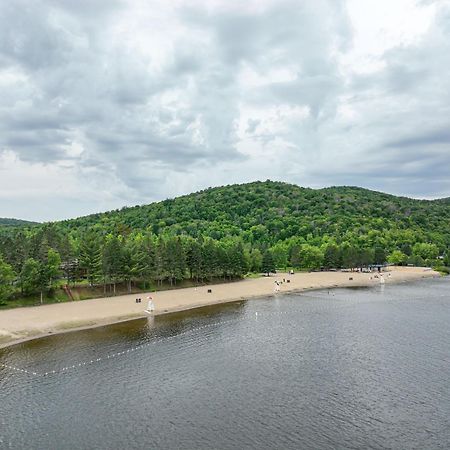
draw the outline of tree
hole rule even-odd
[[[377,264],[384,264],[386,261],[387,257],[385,249],[381,247],[377,246],[374,250],[374,263]]]
[[[358,252],[356,248],[351,245],[347,244],[342,247],[342,263],[343,267],[350,268],[354,269],[353,268],[357,267],[358,263]]]
[[[318,269],[321,267],[323,260],[323,254],[321,250],[317,247],[307,244],[303,244],[300,249],[300,253],[301,267],[303,267],[311,270],[314,269]]]
[[[403,265],[407,259],[407,255],[402,252],[399,250],[394,250],[388,257],[388,262],[395,265]]]
[[[160,236],[157,241],[155,255],[155,278],[160,286],[167,275],[168,265],[166,258],[167,253],[166,250],[166,245],[165,240]]]
[[[287,244],[283,242],[279,242],[270,248],[270,251],[273,257],[275,266],[280,268],[284,268],[284,270],[287,270],[288,262],[288,253],[289,253]]]
[[[210,238],[206,238],[203,243],[202,248],[203,269],[202,278],[204,276],[211,280],[213,277],[218,276],[219,270],[219,252],[217,242]]]
[[[16,275],[12,267],[7,263],[3,259],[0,254],[0,303],[6,300],[11,297],[15,290],[13,283],[16,277]]]
[[[102,268],[105,281],[112,283],[113,287],[113,293],[116,294],[116,284],[120,279],[121,274],[122,276],[122,241],[116,236],[109,234],[106,239],[103,249],[102,258]]]
[[[132,241],[128,240],[122,248],[121,255],[121,260],[122,264],[121,269],[121,275],[126,283],[128,292],[131,293],[132,285],[132,281],[137,278],[139,269],[136,258],[135,250]]]
[[[366,267],[373,263],[374,255],[374,251],[371,249],[361,248],[357,250],[357,267]]]
[[[438,245],[427,243],[416,243],[413,247],[412,252],[413,256],[419,256],[425,260],[432,259],[436,259],[439,254],[439,250],[437,246]]]
[[[273,257],[270,251],[266,250],[263,255],[262,266],[261,268],[262,272],[267,274],[267,276],[270,276],[270,273],[276,271],[275,264],[273,258]]]
[[[165,248],[164,246],[165,254],[164,261],[168,275],[169,280],[171,285],[179,280],[183,279],[186,271],[186,259],[183,246],[179,237],[168,237],[165,243]]]
[[[102,258],[102,253],[100,240],[98,236],[95,232],[90,231],[81,239],[79,251],[79,266],[86,271],[86,275],[90,286],[93,286],[94,282],[101,276]]]
[[[228,256],[230,263],[231,272],[234,277],[242,277],[248,270],[247,262],[244,253],[244,248],[242,242],[237,242],[232,245],[228,250]]]
[[[324,254],[324,258],[323,263],[326,268],[339,268],[341,265],[341,255],[339,247],[335,244],[329,244],[326,248]]]
[[[57,279],[60,273],[61,259],[59,254],[55,249],[49,248],[48,250],[47,259],[44,271],[46,277],[48,281],[48,288],[54,288],[54,283]]]
[[[261,270],[263,258],[261,251],[257,248],[253,248],[249,253],[249,267],[251,272],[260,272]]]
[[[144,281],[144,290],[146,287],[146,283],[151,277],[155,275],[155,247],[154,242],[151,235],[147,234],[146,235],[138,234],[133,242],[133,255],[135,259],[135,263],[137,268],[137,275],[140,279]]]
[[[300,253],[301,249],[300,245],[292,245],[290,249],[290,259],[289,259],[291,266],[296,267],[301,267],[301,257]]]
[[[43,291],[47,288],[48,284],[48,279],[47,272],[45,264],[32,258],[28,258],[25,262],[22,269],[20,276],[20,282],[22,290],[26,295],[29,295],[39,291],[40,295],[40,299],[41,305],[43,302]]]
[[[443,262],[448,268],[450,265],[450,248],[446,251],[443,261]]]
[[[413,256],[415,255],[408,257],[407,261],[405,261],[409,264],[411,264],[418,267],[425,266],[426,264],[424,259],[420,256]]]
[[[187,267],[189,271],[191,280],[195,277],[197,283],[202,274],[203,262],[202,253],[202,249],[201,245],[198,240],[190,239],[187,241],[186,254],[186,261]]]

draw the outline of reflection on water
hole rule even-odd
[[[0,363],[37,372],[38,376],[19,372],[0,366],[0,448],[169,448],[450,448],[450,434],[447,414],[450,409],[449,369],[450,319],[449,278],[395,286],[379,286],[369,289],[348,289],[328,290],[234,303],[51,337],[0,350]]]

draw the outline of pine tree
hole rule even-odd
[[[107,281],[113,285],[113,293],[116,294],[116,283],[119,281],[122,274],[122,241],[117,237],[113,235],[107,235],[105,243],[103,248],[102,259],[102,268],[105,281]]]
[[[384,249],[384,248],[377,246],[374,250],[374,263],[377,264],[383,264],[386,262],[387,256],[386,252]]]
[[[195,278],[198,282],[202,274],[203,261],[202,254],[202,248],[198,240],[190,239],[187,242],[185,253],[186,253],[186,264],[190,274],[190,278],[193,279]]]
[[[209,238],[204,240],[201,251],[202,251],[202,271],[201,278],[206,277],[211,281],[212,278],[218,276],[219,268],[219,261],[218,248],[216,243],[217,242]]]
[[[290,249],[290,263],[292,267],[301,267],[301,258],[300,251],[301,249],[299,245],[293,245]]]
[[[329,244],[326,248],[324,254],[324,266],[329,269],[332,268],[339,268],[341,265],[341,255],[339,247],[335,244]]]
[[[263,273],[266,273],[269,277],[271,272],[275,272],[276,270],[272,254],[271,255],[270,251],[266,250],[263,255],[262,265],[261,269]]]
[[[155,245],[151,235],[144,235],[140,234],[133,240],[133,257],[136,270],[136,275],[140,280],[144,282],[144,290],[146,287],[146,282],[155,277]]]
[[[167,252],[166,251],[166,243],[164,239],[160,236],[157,241],[155,255],[155,278],[160,286],[166,277],[168,272],[167,270],[168,266],[168,262],[166,259]]]
[[[96,280],[98,280],[101,275],[102,263],[102,253],[100,240],[96,233],[92,232],[89,232],[81,239],[79,251],[79,266],[86,271],[86,275],[90,286],[93,286]]]
[[[230,270],[234,277],[242,277],[246,272],[247,274],[248,268],[247,263],[245,257],[243,243],[239,242],[232,245],[228,250],[229,254]]]

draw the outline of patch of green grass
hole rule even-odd
[[[6,301],[0,302],[0,309],[7,309],[20,307],[24,307],[35,306],[40,305],[40,294],[35,294],[31,296],[18,296],[14,298],[10,299]],[[43,304],[63,303],[68,301],[67,296],[64,291],[60,290],[56,290],[50,295],[44,295],[43,300]]]
[[[262,277],[261,273],[252,273],[254,272],[246,274],[244,278],[249,279],[253,279],[260,278]]]

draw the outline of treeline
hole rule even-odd
[[[249,253],[240,240],[232,239],[217,241],[207,238],[198,240],[186,237],[162,236],[158,237],[149,233],[134,233],[127,236],[87,232],[82,239],[69,239],[50,225],[29,236],[19,233],[6,239],[0,241],[0,271],[0,283],[4,288],[0,295],[0,301],[12,296],[17,289],[24,295],[40,293],[41,297],[60,284],[60,280],[63,276],[67,284],[86,279],[90,285],[103,284],[105,292],[115,293],[117,283],[126,283],[130,292],[133,285],[141,284],[144,289],[150,287],[150,282],[159,285],[166,281],[171,285],[188,278],[198,282],[206,282],[216,278],[231,279],[241,277],[252,269],[253,252]]]
[[[410,247],[402,246],[402,250],[396,249],[389,253],[380,246],[360,248],[348,242],[339,243],[329,238],[320,245],[313,245],[301,237],[291,238],[269,247],[245,242],[239,236],[216,240],[208,237],[196,239],[185,235],[180,236],[166,235],[157,236],[150,232],[138,232],[121,235],[105,234],[92,230],[76,238],[65,234],[52,224],[31,231],[0,235],[0,271],[0,300],[4,301],[18,294],[27,295],[39,294],[41,299],[63,282],[68,284],[86,280],[91,286],[103,285],[105,295],[115,294],[117,283],[126,284],[130,292],[135,287],[146,289],[160,285],[164,282],[174,285],[186,279],[204,283],[220,278],[227,280],[239,278],[250,272],[263,273],[274,272],[277,268],[286,270],[290,268],[311,270],[367,267],[372,264],[382,264],[387,261],[396,264],[433,265],[438,264],[439,249],[435,244],[417,243]],[[447,253],[443,262],[449,264]]]

